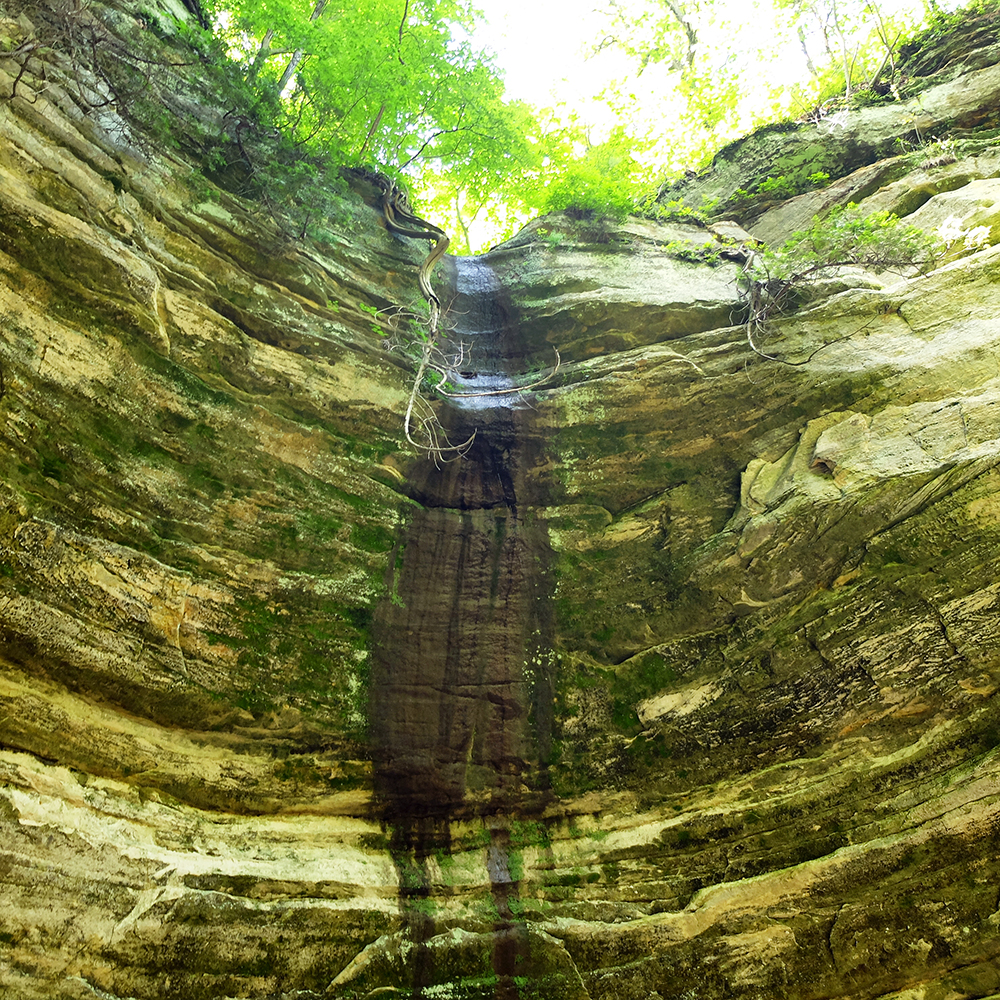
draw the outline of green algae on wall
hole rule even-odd
[[[619,229],[552,221],[564,238],[538,247],[532,230],[501,252],[537,363],[548,364],[551,338],[567,350],[557,379],[529,397],[537,427],[520,516],[551,542],[542,567],[555,584],[551,633],[524,665],[530,726],[553,729],[525,813],[503,817],[509,834],[510,922],[525,950],[510,984],[522,996],[639,1000],[685,992],[725,998],[943,995],[969,1000],[997,991],[998,564],[995,249],[985,248],[918,281],[826,289],[776,326],[774,344],[795,359],[834,339],[809,365],[791,370],[750,356],[735,308],[734,264],[709,268],[671,258],[671,245],[706,237],[700,226],[629,221]],[[5,859],[0,984],[13,995],[46,997],[59,988],[120,996],[343,995],[405,990],[412,974],[407,920],[434,919],[435,993],[474,996],[496,988],[491,957],[503,923],[487,861],[493,833],[480,817],[462,820],[422,859],[428,897],[405,909],[399,844],[373,820],[367,723],[374,606],[392,599],[416,488],[398,427],[410,376],[371,331],[368,308],[413,301],[416,261],[358,197],[335,244],[283,245],[258,209],[223,191],[207,209],[180,176],[190,168],[171,150],[144,163],[71,115],[51,88],[42,144],[41,105],[0,102],[3,230],[0,432],[0,841]],[[905,189],[917,161],[905,156],[800,198],[870,196],[873,207],[929,205],[995,169],[980,150]],[[821,137],[787,152],[773,137],[732,150],[733,190],[808,169],[837,147]],[[47,220],[44,260],[31,241],[33,216]],[[29,172],[28,149],[60,152]]]

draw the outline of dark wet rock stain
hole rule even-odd
[[[524,471],[537,462],[540,438],[533,425],[535,412],[518,393],[449,400],[440,418],[453,442],[476,436],[464,458],[447,463],[424,460],[408,477],[411,493],[420,504],[394,557],[388,594],[375,614],[371,726],[375,771],[375,804],[387,829],[400,880],[400,908],[411,943],[411,985],[415,996],[434,982],[431,953],[424,945],[434,932],[427,857],[449,847],[449,823],[481,816],[489,836],[484,862],[497,913],[491,955],[497,997],[516,997],[514,974],[528,937],[510,909],[518,887],[510,873],[508,824],[513,818],[538,813],[548,794],[545,767],[550,739],[550,680],[537,667],[551,647],[547,570],[550,554],[544,525],[530,514]],[[464,344],[462,370],[455,373],[462,392],[510,387],[525,358],[513,311],[491,270],[478,259],[458,259],[452,266],[448,337],[455,352]]]

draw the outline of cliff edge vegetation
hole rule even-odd
[[[580,208],[539,217],[472,265],[496,276],[499,330],[517,330],[512,376],[531,386],[509,406],[519,434],[498,466],[518,488],[514,512],[504,482],[466,506],[439,501],[470,466],[434,470],[401,432],[415,363],[395,339],[401,316],[422,314],[417,274],[428,247],[386,229],[380,188],[361,170],[326,175],[311,154],[268,131],[185,7],[120,2],[3,6],[0,44],[0,990],[21,998],[450,997],[982,1000],[999,996],[1000,652],[1000,367],[1000,153],[996,145],[1000,44],[991,7],[924,41],[908,63],[919,92],[746,136],[662,196],[661,217],[613,219]],[[461,811],[404,826],[377,801],[373,671],[381,634],[433,593],[461,619],[472,599],[431,576],[399,591],[422,539],[412,527],[441,522],[515,553],[523,656],[488,710],[522,725],[532,755],[506,763],[507,808],[491,810],[481,734],[470,737]],[[748,341],[747,267],[799,234],[890,218],[933,253],[884,270],[861,256],[801,285]],[[460,328],[466,263],[444,259],[434,285]],[[480,573],[479,603],[491,609],[510,582],[499,561]],[[415,701],[406,724],[448,732],[452,722]],[[828,174],[828,183],[780,188],[797,170]],[[563,362],[552,381],[533,386],[557,348]],[[691,214],[706,194],[729,219]],[[456,407],[428,393],[443,420]],[[476,360],[455,377],[480,378]]]

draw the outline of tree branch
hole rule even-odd
[[[409,5],[409,0],[405,0],[403,13],[398,30],[397,57],[401,65],[405,65],[400,49],[401,49],[404,31],[408,17]]]
[[[691,68],[693,64],[697,42],[697,34],[695,29],[687,19],[683,12],[673,0],[663,0],[673,15],[684,32],[687,40],[687,47],[685,55],[685,62],[687,69]]]
[[[33,52],[39,47],[40,43],[36,42],[32,43],[24,43],[17,49],[6,55],[10,58],[24,53],[24,60],[20,65],[18,73],[12,83],[11,92],[9,96],[0,96],[0,100],[4,100],[11,101],[15,98],[18,85],[27,70],[29,60]]]

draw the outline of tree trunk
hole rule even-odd
[[[270,45],[274,35],[274,30],[269,28],[261,42],[248,73],[248,82],[254,83],[262,65],[270,53]]]
[[[849,100],[852,94],[852,78],[853,60],[849,60],[848,55],[846,39],[840,22],[838,9],[836,0],[833,0],[832,7],[832,13],[835,29],[838,35],[840,41],[842,58],[845,75],[845,99]]]
[[[301,61],[304,56],[304,51],[301,49],[296,49],[284,71],[278,85],[279,92],[283,92],[291,79]],[[317,0],[313,10],[310,16],[310,22],[317,20],[322,13],[326,4],[326,0]]]

